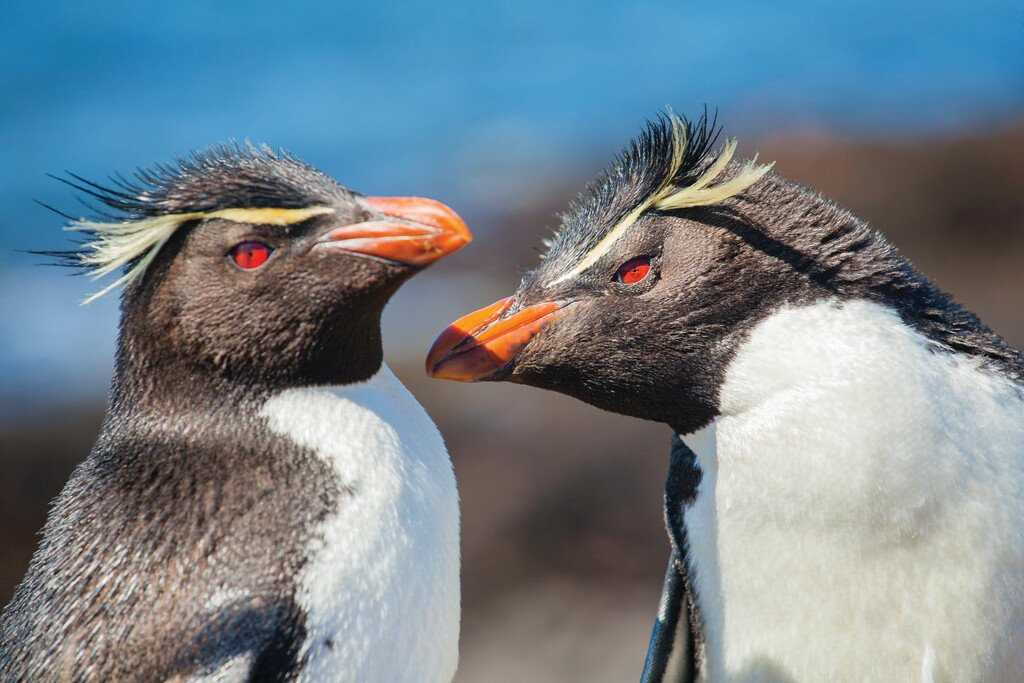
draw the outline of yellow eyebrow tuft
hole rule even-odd
[[[734,155],[737,144],[736,139],[729,139],[712,165],[691,185],[680,189],[674,188],[669,192],[662,192],[653,203],[654,208],[666,211],[698,206],[708,206],[718,204],[744,191],[757,182],[774,167],[774,162],[766,164],[757,164],[757,156],[745,163],[734,177],[716,185],[710,185],[722,175]]]
[[[78,262],[90,270],[90,278],[98,279],[136,260],[135,265],[117,280],[84,299],[83,305],[96,300],[119,286],[127,284],[141,277],[164,245],[182,225],[191,221],[218,218],[235,222],[264,225],[285,226],[303,222],[315,216],[333,213],[335,209],[325,206],[314,206],[303,208],[228,208],[205,212],[192,212],[162,215],[131,221],[105,223],[82,220],[72,222],[64,230],[91,233],[95,237],[86,244]]]
[[[642,201],[621,220],[570,270],[549,283],[549,287],[578,275],[597,263],[612,246],[644,213],[652,208],[667,211],[690,207],[715,205],[743,192],[757,182],[774,167],[774,163],[758,165],[756,157],[743,165],[735,176],[716,185],[712,185],[725,171],[735,154],[737,142],[734,138],[727,140],[713,163],[692,184],[682,188],[674,186],[672,182],[682,166],[688,141],[686,124],[677,116],[670,113],[673,133],[673,151],[670,167],[658,188]]]
[[[285,226],[303,222],[315,216],[333,213],[334,208],[323,206],[314,206],[305,208],[231,208],[223,209],[206,214],[204,218],[220,218],[236,222],[265,225]]]

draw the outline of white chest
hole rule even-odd
[[[333,466],[341,485],[352,493],[344,497],[338,511],[323,522],[307,555],[311,558],[301,575],[298,602],[306,610],[308,638],[302,654],[307,660],[302,679],[313,681],[408,681],[447,682],[453,677],[457,664],[460,609],[458,496],[453,471],[442,438],[425,411],[386,366],[367,382],[352,386],[290,390],[270,399],[263,410],[271,429],[312,450]]]
[[[728,371],[721,398],[722,411],[709,447],[697,449],[703,475],[697,500],[686,516],[698,597],[705,621],[709,679],[755,681],[967,680],[1024,681],[1024,406],[1020,387],[979,369],[975,362],[929,349],[927,341],[878,304],[855,302],[840,307],[829,304],[780,311],[756,327]]]

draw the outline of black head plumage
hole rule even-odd
[[[557,260],[565,256],[575,257],[592,249],[602,237],[639,204],[666,185],[682,188],[690,187],[716,159],[715,146],[721,133],[716,114],[709,115],[706,109],[695,121],[669,112],[649,121],[643,131],[580,193],[561,217],[561,228],[546,244],[548,248],[545,259]],[[681,159],[676,156],[681,146]],[[679,144],[682,133],[684,144]]]
[[[74,250],[33,252],[52,258],[55,263],[100,277],[123,267],[127,267],[127,274],[85,301],[91,301],[117,286],[139,277],[159,248],[177,228],[188,222],[220,211],[246,209],[303,210],[351,198],[354,194],[326,175],[285,152],[247,143],[218,145],[169,163],[137,170],[130,179],[116,173],[103,185],[68,171],[65,176],[49,176],[79,191],[82,203],[94,214],[88,218],[78,218],[44,205],[70,221],[65,229],[85,233],[89,238],[77,242]]]
[[[172,163],[137,169],[130,179],[115,173],[106,184],[97,183],[71,172],[66,172],[67,177],[50,176],[101,203],[105,209],[92,208],[105,219],[134,220],[170,214],[214,211],[225,208],[302,208],[326,201],[348,192],[331,178],[286,152],[279,152],[262,145],[228,143],[195,152]]]

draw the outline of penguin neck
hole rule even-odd
[[[320,331],[319,337],[328,341],[311,344],[311,351],[261,364],[259,354],[241,364],[228,361],[220,362],[209,354],[196,354],[190,349],[182,349],[164,334],[153,330],[146,320],[135,319],[126,309],[120,332],[110,399],[110,412],[114,414],[153,413],[165,416],[187,412],[192,420],[208,413],[213,420],[227,409],[255,413],[269,397],[288,389],[308,386],[347,385],[360,383],[374,376],[381,369],[383,358],[379,311],[359,316],[348,316]]]

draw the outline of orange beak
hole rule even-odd
[[[464,222],[452,209],[435,200],[416,197],[371,197],[360,200],[373,210],[390,218],[366,221],[332,230],[321,240],[346,251],[373,256],[414,266],[424,267],[468,244],[473,236]]]
[[[426,361],[426,373],[433,378],[470,382],[485,379],[503,367],[519,353],[535,335],[559,317],[558,312],[565,304],[558,302],[546,302],[526,307],[507,317],[501,318],[513,302],[509,297],[461,317],[442,332],[429,351]]]

